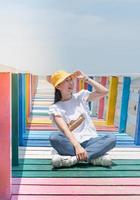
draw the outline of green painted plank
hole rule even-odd
[[[19,163],[21,164],[25,163],[23,164],[41,164],[39,165],[46,164],[51,164],[51,159],[19,159]],[[131,159],[133,160],[129,159],[124,159],[126,160],[120,159],[116,159],[118,160],[113,160],[114,163],[118,164],[122,165],[120,164],[127,165],[135,165],[133,164],[137,165],[135,164],[140,164],[140,159],[135,159],[137,160]]]
[[[17,74],[12,74],[12,165],[14,166],[18,165],[18,153],[19,137],[19,75]]]
[[[79,171],[79,170],[83,171],[87,170],[85,171],[118,171],[116,170],[123,171],[140,171],[140,165],[118,165],[114,162],[112,166],[113,167],[107,168],[108,167],[103,167],[99,166],[99,167],[91,165],[91,164],[84,163],[82,164],[78,164],[75,166],[68,168],[62,168],[58,170],[61,171]],[[41,166],[36,164],[34,164],[29,165],[22,165],[15,167],[13,167],[13,171],[23,171],[21,170],[28,171],[51,171],[52,169],[52,165],[41,165]]]
[[[19,177],[38,178],[61,177],[77,177],[82,178],[86,177],[90,178],[97,177],[99,178],[104,177],[108,178],[107,177],[140,177],[140,171],[114,171],[116,172],[109,170],[111,171],[67,171],[69,170],[65,171],[55,170],[53,171],[13,171],[12,174],[13,177]]]

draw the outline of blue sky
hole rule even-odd
[[[0,63],[16,67],[22,70],[28,70],[32,72],[40,74],[51,73],[62,68],[69,71],[80,69],[86,73],[91,74],[100,74],[133,73],[140,72],[139,62],[140,52],[140,0],[56,0],[22,0],[4,1],[0,0]]]

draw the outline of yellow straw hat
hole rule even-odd
[[[67,77],[72,76],[70,77],[74,78],[74,73],[68,73],[65,71],[59,71],[55,72],[55,73],[51,75],[50,81],[53,86],[55,87],[66,79]]]

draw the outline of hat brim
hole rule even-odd
[[[59,85],[61,83],[67,78],[70,77],[74,80],[76,77],[74,74],[75,72],[74,73],[70,73],[65,76],[58,81],[55,85],[55,87]]]

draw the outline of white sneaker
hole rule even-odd
[[[52,158],[52,164],[54,168],[57,168],[65,166],[65,167],[69,167],[75,165],[77,163],[77,159],[76,156],[63,156],[56,154],[58,155],[53,155]]]
[[[94,165],[99,166],[103,166],[107,167],[108,165],[108,167],[112,165],[112,160],[110,156],[111,155],[104,155],[102,156],[101,156],[95,159],[91,160],[91,163]]]
[[[52,149],[51,150],[51,155],[53,156],[54,155],[58,155],[58,153],[54,148]]]

